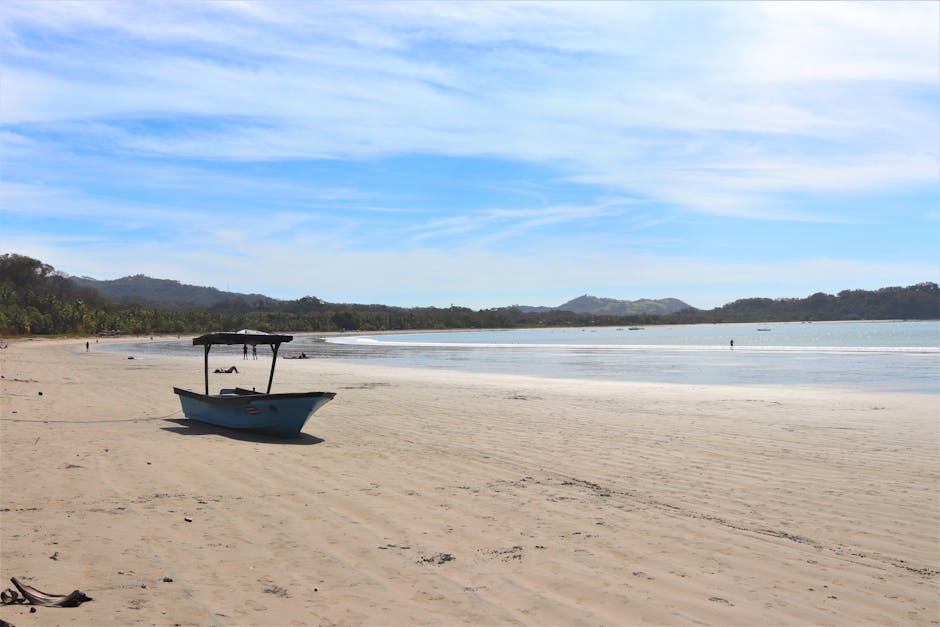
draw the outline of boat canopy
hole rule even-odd
[[[270,334],[259,331],[245,329],[237,332],[216,332],[203,335],[193,339],[193,345],[197,345],[210,346],[214,344],[235,345],[239,344],[248,345],[266,344],[271,345],[278,345],[282,343],[293,341],[293,336],[276,334]]]
[[[207,334],[193,338],[193,345],[200,345],[204,347],[205,395],[209,396],[209,376],[208,357],[211,346],[216,344],[229,345],[253,345],[263,344],[270,345],[272,350],[272,363],[266,393],[270,393],[277,358],[277,354],[280,344],[293,341],[293,336],[276,334],[271,334],[245,329],[235,332],[217,332]]]

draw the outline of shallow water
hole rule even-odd
[[[281,355],[296,355],[303,351],[312,358],[356,361],[394,366],[527,375],[556,378],[728,385],[770,384],[835,386],[852,389],[940,393],[940,321],[684,325],[656,326],[633,330],[626,327],[487,331],[331,336],[300,335],[281,349]],[[190,337],[178,341],[140,342],[116,345],[114,349],[202,356],[201,348],[192,346]],[[212,354],[241,358],[241,347],[216,346]],[[259,349],[262,358],[266,358],[267,349]]]

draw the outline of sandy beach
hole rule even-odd
[[[940,624],[940,448],[937,395],[866,393],[792,387],[731,387],[587,382],[374,367],[318,359],[279,361],[274,391],[317,390],[337,392],[294,442],[239,435],[184,420],[172,386],[201,388],[202,359],[102,351],[82,340],[13,341],[1,352],[0,443],[0,588],[13,576],[46,592],[66,593],[78,588],[95,599],[76,608],[0,606],[0,618],[17,625],[402,625],[425,624],[635,625],[640,624],[783,625]],[[257,361],[220,358],[211,367],[237,365],[239,374],[211,375],[211,387],[264,385],[270,363],[265,354]]]

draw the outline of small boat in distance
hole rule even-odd
[[[293,336],[263,333],[258,331],[244,330],[236,332],[222,332],[206,334],[193,339],[193,345],[204,346],[205,394],[174,387],[174,392],[179,396],[184,415],[190,419],[231,429],[243,430],[280,437],[298,437],[301,430],[310,417],[323,405],[335,397],[335,392],[321,392],[270,393],[278,351],[281,344],[293,340]],[[253,346],[266,344],[271,347],[273,355],[267,389],[264,393],[241,388],[221,389],[218,394],[209,394],[209,378],[208,355],[213,344]]]
[[[757,331],[763,332],[767,332],[771,331],[771,328],[757,328]]]

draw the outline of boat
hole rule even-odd
[[[204,346],[205,394],[175,387],[173,392],[179,396],[183,413],[189,419],[217,426],[279,437],[298,437],[305,424],[316,411],[336,395],[332,392],[304,392],[270,393],[280,344],[292,341],[294,336],[271,334],[250,330],[242,330],[237,332],[219,332],[206,334],[193,339],[193,346]],[[270,345],[273,355],[266,393],[238,387],[221,389],[218,394],[209,394],[209,371],[208,360],[211,347],[217,345]]]

